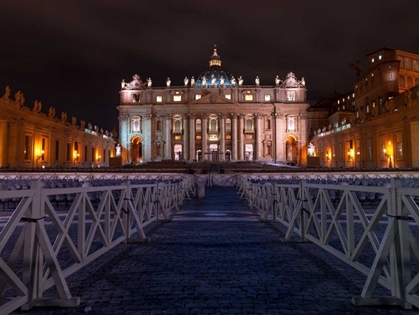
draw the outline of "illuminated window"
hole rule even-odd
[[[287,91],[287,100],[290,101],[295,101],[295,91]]]
[[[175,136],[175,140],[181,140],[181,136],[177,135],[179,136]]]
[[[292,117],[288,117],[287,120],[288,131],[295,131],[296,127],[295,119],[296,119],[295,117],[291,116]]]
[[[225,97],[226,98],[230,100],[231,98],[231,94],[226,94]]]
[[[138,132],[140,131],[141,123],[141,118],[138,116],[132,116],[132,120],[131,118],[132,124],[132,132]]]
[[[382,60],[382,55],[379,55],[378,59],[379,57],[379,60]]]
[[[355,93],[353,93],[352,95],[353,99],[355,97]]]
[[[225,139],[227,140],[231,140],[231,135],[226,135]]]
[[[201,95],[200,94],[196,94],[195,96],[195,100],[197,100],[201,98]]]
[[[201,135],[196,135],[196,140],[201,140],[201,138],[202,140]]]
[[[366,108],[366,113],[369,113],[370,112],[369,105],[367,105]]]
[[[340,104],[340,100],[339,101],[338,99],[337,104]]]
[[[218,136],[216,134],[212,134],[209,136],[209,140],[212,141],[217,141],[218,140]]]
[[[246,94],[245,96],[245,100],[248,101],[252,101],[253,99],[253,94]]]
[[[252,140],[253,138],[253,136],[251,135],[246,135],[246,139],[248,140]]]
[[[371,60],[372,63],[375,61],[373,57]]]
[[[162,96],[157,96],[156,98],[156,102],[162,102],[163,100]]]
[[[180,102],[182,99],[181,95],[174,95],[173,97],[173,101],[176,102]]]
[[[270,95],[265,95],[264,98],[265,101],[270,101]]]

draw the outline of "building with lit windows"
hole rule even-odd
[[[172,86],[170,78],[166,78],[166,86],[155,88],[150,77],[144,82],[137,73],[130,82],[121,81],[119,113],[119,129],[122,163],[137,164],[143,162],[169,160],[200,161],[247,161],[280,162],[306,165],[307,131],[307,119],[306,112],[309,105],[306,100],[306,87],[304,78],[298,80],[292,71],[283,79],[272,78],[273,85],[268,86],[260,85],[260,77],[256,77],[252,85],[245,85],[241,77],[235,77],[225,70],[215,48],[213,54],[210,58],[208,69],[195,77],[185,77],[183,86]]]
[[[32,169],[37,168],[67,168],[82,167],[86,168],[108,166],[110,157],[115,156],[115,142],[112,134],[88,123],[87,125],[82,119],[78,124],[76,117],[72,117],[69,122],[65,111],[57,118],[54,107],[50,107],[47,114],[43,112],[41,102],[35,101],[32,109],[24,105],[25,101],[23,94],[19,91],[14,95],[14,99],[10,98],[10,88],[6,86],[5,93],[0,99],[0,168]]]
[[[398,50],[384,48],[367,55],[368,63],[368,70],[356,80],[353,92],[343,95],[337,94],[327,97],[308,109],[309,141],[315,149],[314,153],[319,159],[320,166],[331,167],[364,169],[385,168],[419,168],[419,122],[418,55]]]

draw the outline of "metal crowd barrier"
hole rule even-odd
[[[0,198],[13,198],[21,200],[0,233],[0,314],[7,314],[17,309],[28,310],[34,306],[51,306],[72,307],[80,305],[80,298],[71,296],[66,278],[107,252],[122,242],[141,242],[148,241],[144,231],[145,226],[158,220],[168,220],[171,209],[180,207],[188,192],[192,191],[194,183],[194,176],[185,176],[183,181],[176,183],[164,183],[141,185],[131,185],[129,181],[117,186],[62,188],[44,189],[40,179],[32,181],[30,189],[22,190],[0,191]],[[52,196],[65,195],[73,195],[71,203],[67,211],[57,211],[51,202]],[[55,285],[59,296],[55,298],[45,298],[43,293]]]
[[[352,302],[357,305],[400,305],[405,308],[419,307],[419,250],[418,231],[419,221],[418,188],[402,188],[400,179],[391,179],[391,187],[356,186],[348,185],[310,184],[302,180],[297,184],[279,184],[267,182],[263,184],[252,183],[244,177],[238,177],[238,192],[246,201],[251,209],[259,211],[263,219],[282,223],[288,228],[283,242],[291,242],[310,241],[337,257],[366,276],[366,281],[360,296],[353,297]],[[386,297],[376,297],[372,294],[379,283],[392,293]],[[365,195],[374,196],[370,201]],[[370,255],[365,256],[366,250]],[[298,238],[292,238],[296,234]]]

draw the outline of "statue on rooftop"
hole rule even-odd
[[[75,126],[77,122],[77,120],[75,116],[72,116],[72,120],[71,118],[72,122],[72,126]]]
[[[86,121],[82,120],[80,122],[80,128],[83,130],[85,126],[85,122]]]
[[[20,104],[20,101],[21,95],[20,91],[19,91],[15,93],[15,97],[13,98],[15,98],[15,102],[19,104]]]
[[[281,80],[278,75],[276,75],[275,80],[276,87],[277,86],[279,86],[281,82]]]
[[[171,83],[171,81],[169,77],[168,77],[166,81],[167,88],[168,87],[170,87]]]
[[[202,76],[201,80],[202,78],[202,87],[205,87],[206,85],[206,77],[204,76]]]
[[[231,85],[234,86],[236,86],[236,81],[235,77],[232,76],[230,80],[231,81]]]
[[[121,88],[125,88],[126,84],[124,79],[122,79],[121,84]]]
[[[189,81],[188,77],[185,77],[184,80],[184,86],[187,87],[189,82]]]
[[[147,80],[147,87],[150,88],[152,87],[152,79],[149,77]]]
[[[10,95],[11,90],[10,90],[9,86],[6,86],[5,90],[5,94],[3,96],[4,99],[8,99]]]
[[[195,85],[195,79],[193,75],[191,78],[191,87],[194,87]]]
[[[221,76],[220,79],[220,86],[224,86],[225,82],[225,80],[224,76]]]
[[[239,86],[242,86],[243,84],[243,80],[242,76],[239,76],[238,80]]]
[[[66,112],[62,112],[61,115],[61,120],[62,122],[66,122],[67,118],[67,116]]]
[[[313,156],[315,151],[315,146],[311,143],[309,143],[308,147],[307,151],[308,149],[308,156]]]
[[[216,78],[214,74],[212,74],[211,79],[211,85],[214,86],[216,85]]]
[[[39,112],[37,113],[41,112],[42,107],[42,103],[40,102],[37,101],[39,100],[35,100],[33,110],[35,112]]]
[[[258,87],[260,85],[260,81],[259,76],[256,76],[255,83]]]

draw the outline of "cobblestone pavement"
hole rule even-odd
[[[80,307],[71,309],[47,308],[33,308],[29,314],[125,314],[129,315],[140,314],[156,315],[161,314],[295,314],[319,315],[334,314],[418,314],[418,310],[404,310],[399,307],[359,307],[351,304],[351,297],[360,294],[366,277],[311,243],[281,243],[280,238],[284,236],[285,230],[280,224],[259,222],[256,217],[238,198],[233,188],[215,188],[206,189],[206,198],[187,200],[181,210],[173,215],[173,221],[166,223],[156,223],[149,226],[146,231],[151,238],[151,243],[121,245],[83,270],[68,278],[72,294],[81,298]],[[13,314],[28,314],[20,311]],[[379,290],[378,295],[387,292]]]

